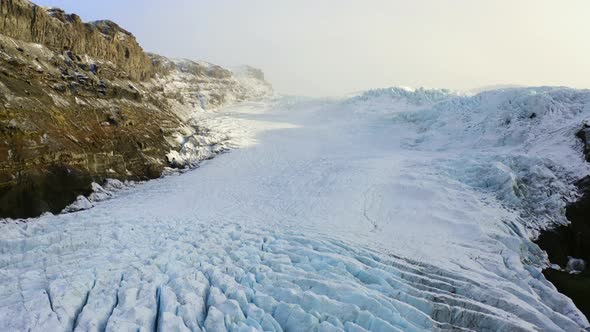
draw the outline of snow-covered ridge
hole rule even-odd
[[[251,98],[257,98],[259,99],[273,94],[273,90],[271,85],[266,81],[264,74],[262,70],[246,65],[230,68],[234,76],[247,91]]]
[[[394,101],[405,100],[409,103],[417,105],[423,105],[429,103],[435,103],[456,95],[457,94],[447,89],[429,89],[421,87],[416,89],[407,87],[391,87],[389,88],[373,89],[362,92],[362,93],[352,97],[348,102],[363,102],[379,100],[385,101],[388,100],[394,102]]]
[[[426,108],[444,100],[457,96],[457,93],[446,89],[432,89],[420,88],[416,89],[404,87],[393,87],[387,88],[369,90],[350,97],[345,102],[346,105],[353,108],[357,112],[362,111],[374,113],[388,113],[401,112]]]
[[[155,92],[156,96],[167,104],[173,113],[180,119],[183,125],[176,127],[169,128],[166,137],[171,148],[166,157],[169,164],[173,167],[195,166],[201,161],[212,157],[217,154],[235,146],[230,140],[231,135],[226,125],[221,131],[219,125],[210,126],[214,123],[220,123],[214,119],[219,118],[218,110],[241,102],[260,100],[272,96],[273,92],[272,86],[264,80],[264,76],[260,70],[250,67],[246,70],[237,72],[205,61],[182,59],[171,59],[154,54],[148,54],[159,69],[159,73],[148,84],[148,89]]]

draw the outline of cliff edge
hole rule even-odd
[[[193,120],[195,114],[216,109],[227,104],[266,96],[273,92],[260,71],[253,69],[239,75],[228,69],[204,62],[185,60],[175,60],[144,52],[131,33],[108,21],[84,23],[74,14],[67,14],[58,9],[41,7],[24,0],[0,0],[0,217],[20,218],[37,216],[46,211],[56,213],[75,200],[78,195],[90,193],[92,182],[101,182],[108,178],[141,180],[159,177],[166,166],[184,167],[166,156],[182,148],[182,138],[189,138],[199,132],[198,122]]]

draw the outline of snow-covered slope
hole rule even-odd
[[[273,94],[273,90],[271,85],[266,81],[264,74],[261,70],[247,65],[243,65],[231,69],[234,76],[247,91],[247,93],[252,99],[259,98],[264,98],[269,96]]]
[[[584,161],[582,142],[576,139],[576,134],[590,118],[590,91],[556,87],[540,87],[536,88],[516,88],[488,91],[472,96],[457,96],[434,103],[430,102],[432,96],[440,91],[419,90],[400,100],[427,100],[419,111],[391,113],[397,123],[412,123],[417,134],[404,140],[407,148],[436,152],[438,156],[434,161],[448,175],[483,191],[493,193],[504,204],[519,211],[525,219],[522,224],[530,230],[566,223],[564,211],[566,201],[574,199],[576,195],[572,183],[590,173],[590,166]],[[378,93],[375,98],[369,98],[366,105],[356,105],[362,109],[387,109],[391,103],[378,107],[384,97]]]
[[[404,87],[392,87],[387,88],[368,90],[346,99],[345,103],[352,106],[355,111],[362,111],[378,113],[387,113],[412,111],[427,108],[437,103],[457,96],[457,93],[444,89],[430,89],[420,88],[416,89]]]
[[[271,97],[273,93],[272,86],[264,80],[264,75],[261,70],[246,66],[231,70],[207,62],[182,59],[168,59],[151,53],[151,58],[156,60],[160,67],[166,69],[148,84],[152,90],[157,90],[156,96],[167,103],[176,116],[182,120],[183,125],[171,128],[167,136],[172,150],[165,156],[170,164],[177,167],[194,166],[200,162],[233,147],[228,136],[228,132],[215,130],[210,124],[211,120],[217,117],[213,114],[223,107],[248,100],[258,100]]]
[[[530,239],[533,230],[559,218],[559,205],[569,193],[568,179],[583,173],[585,167],[578,157],[568,166],[560,161],[579,154],[581,149],[570,134],[588,113],[585,91],[546,88],[489,92],[475,97],[445,96],[436,100],[413,94],[431,94],[417,89],[403,98],[421,101],[410,113],[389,106],[392,96],[340,101],[280,98],[270,103],[252,103],[218,111],[207,127],[220,132],[230,132],[229,141],[240,148],[205,163],[198,170],[149,182],[119,193],[117,199],[98,202],[93,209],[66,215],[47,215],[26,223],[8,222],[0,226],[0,322],[5,330],[210,331],[417,331],[438,330],[473,331],[582,331],[590,327],[586,318],[546,280],[539,270],[547,263],[545,256]],[[546,216],[535,219],[532,209],[538,199]],[[532,136],[519,130],[529,124]]]

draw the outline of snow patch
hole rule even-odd
[[[578,274],[584,271],[586,267],[586,263],[583,259],[579,259],[571,257],[568,257],[568,263],[567,261],[566,271],[571,274]]]
[[[65,208],[62,212],[63,213],[69,213],[76,212],[89,209],[95,206],[90,202],[90,200],[83,195],[79,195],[74,203],[71,204]]]

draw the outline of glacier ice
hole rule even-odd
[[[475,96],[420,90],[389,91],[382,98],[377,91],[347,100],[316,100],[286,97],[263,103],[249,103],[228,108],[205,119],[208,129],[225,134],[231,147],[242,147],[203,163],[198,170],[128,187],[116,182],[96,186],[92,209],[61,215],[47,215],[25,222],[7,220],[0,224],[0,321],[3,330],[100,331],[156,330],[175,331],[422,331],[426,330],[581,331],[590,327],[586,318],[544,278],[540,269],[548,264],[546,255],[531,241],[536,230],[563,222],[563,202],[577,197],[570,180],[589,172],[573,134],[580,122],[589,116],[589,92],[558,88],[527,88],[485,92]],[[116,199],[102,199],[116,191]]]

